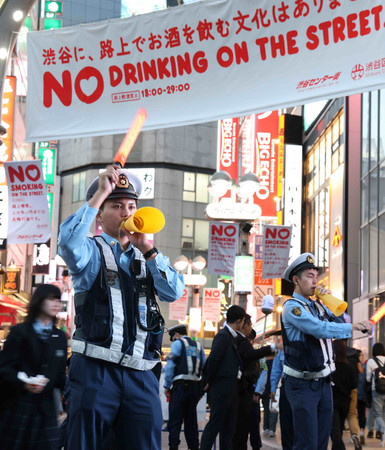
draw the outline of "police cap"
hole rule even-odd
[[[136,175],[129,171],[125,169],[118,169],[119,175],[119,180],[115,188],[107,198],[107,199],[120,198],[129,198],[137,200],[142,192],[142,184],[140,179]],[[99,177],[96,177],[89,186],[86,193],[86,201],[89,201],[98,189],[98,185]]]
[[[178,324],[168,329],[169,336],[172,338],[176,333],[178,333],[182,335],[187,335],[187,326],[183,324]]]
[[[293,276],[300,271],[306,269],[314,269],[318,271],[320,269],[314,264],[315,260],[315,256],[311,253],[303,253],[294,260],[287,268],[284,273],[283,278],[288,281],[292,281]]]

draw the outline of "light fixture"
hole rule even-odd
[[[12,258],[10,261],[9,266],[8,264],[8,268],[13,269],[17,268],[16,267],[14,259]]]
[[[0,47],[0,60],[5,60],[7,58],[8,52],[6,48],[2,47],[1,49]]]
[[[13,15],[13,19],[15,22],[19,22],[23,19],[24,15],[22,11],[21,10],[18,10],[14,11]]]
[[[177,257],[173,264],[176,270],[181,272],[185,270],[187,267],[189,263],[189,261],[186,256],[182,255],[181,255]]]
[[[206,264],[206,260],[201,256],[199,255],[193,259],[192,264],[193,269],[197,271],[201,271],[205,268]]]
[[[255,193],[257,190],[259,182],[259,180],[256,174],[254,173],[249,172],[249,173],[244,174],[239,180],[236,191],[238,196],[243,199],[247,199],[252,197]]]
[[[223,171],[218,171],[213,174],[211,178],[208,186],[208,190],[211,195],[215,197],[221,197],[226,194],[229,189],[230,189],[232,184],[232,180],[230,176],[227,172]]]

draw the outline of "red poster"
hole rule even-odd
[[[231,118],[229,119],[220,120],[218,123],[219,130],[218,131],[218,171],[222,170],[227,172],[233,180],[237,181],[238,175],[238,150],[239,128],[239,118]]]
[[[278,153],[279,131],[279,120],[278,111],[271,111],[263,114],[255,115],[255,167],[253,171],[256,173],[259,179],[259,186],[254,198],[256,203],[262,208],[262,217],[277,217],[275,197],[277,196]]]

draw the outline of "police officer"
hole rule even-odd
[[[314,263],[315,257],[310,253],[303,253],[292,262],[284,273],[284,278],[294,284],[293,298],[285,302],[282,314],[282,333],[284,345],[284,371],[286,394],[293,412],[294,437],[294,449],[309,450],[327,450],[332,421],[332,395],[330,375],[335,369],[331,339],[336,338],[350,338],[354,329],[364,332],[371,330],[372,323],[367,320],[355,324],[334,322],[335,318],[330,311],[318,301],[311,298],[314,294],[318,278],[318,269]],[[327,289],[320,288],[320,294],[331,293]]]
[[[109,165],[88,188],[86,197],[87,202],[61,225],[59,239],[59,253],[65,261],[71,273],[75,289],[76,329],[72,343],[72,352],[66,393],[68,408],[68,421],[65,448],[72,450],[92,449],[97,450],[106,448],[114,431],[117,449],[160,449],[162,420],[158,381],[151,369],[159,363],[163,326],[163,321],[155,297],[155,289],[160,300],[171,302],[182,296],[184,285],[183,278],[170,267],[168,259],[147,240],[145,234],[127,232],[121,228],[122,221],[135,213],[141,189],[140,180],[128,171]],[[90,226],[96,217],[103,231],[101,236],[88,237]]]
[[[170,397],[169,406],[169,419],[168,423],[169,437],[169,446],[170,450],[177,450],[180,442],[179,437],[183,421],[186,441],[189,449],[196,450],[199,448],[199,438],[197,418],[197,405],[202,395],[202,391],[200,383],[205,357],[204,349],[199,342],[193,340],[187,336],[187,328],[184,324],[171,327],[168,331],[172,342],[171,351],[167,359],[167,363],[165,369],[165,395]]]

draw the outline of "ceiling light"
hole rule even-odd
[[[20,10],[16,10],[13,14],[13,18],[15,22],[18,22],[22,20],[24,16],[23,12]]]

